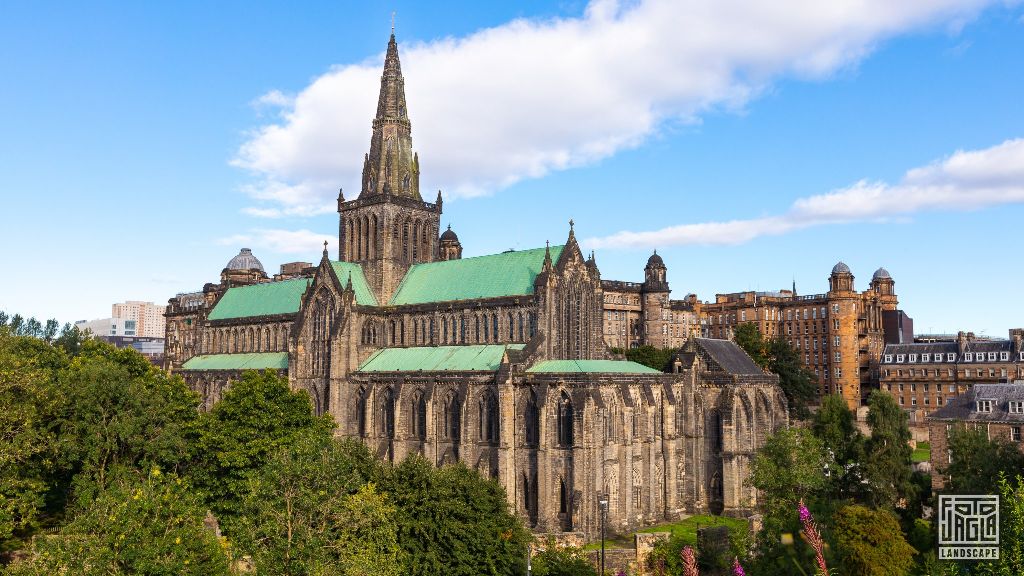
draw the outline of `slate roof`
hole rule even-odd
[[[221,298],[208,316],[208,320],[218,320],[280,314],[295,313],[299,311],[302,294],[312,280],[308,278],[295,279],[229,288]]]
[[[746,374],[755,375],[763,375],[764,371],[750,358],[743,349],[734,342],[730,340],[702,338],[695,338],[695,343],[707,353],[715,364],[719,366],[722,370],[731,374],[740,375]]]
[[[275,352],[273,353],[249,353],[206,355],[196,356],[183,363],[182,370],[235,370],[258,369],[288,369],[288,356],[286,352]]]
[[[956,342],[934,342],[932,343],[916,343],[894,344],[887,344],[884,349],[883,354],[883,363],[884,361],[884,355],[912,354],[931,354],[942,353],[940,354],[953,353],[959,355],[959,350]]]
[[[534,281],[541,269],[544,260],[545,248],[506,252],[492,255],[412,265],[388,304],[403,305],[534,294]],[[564,246],[550,246],[552,262],[557,261]]]
[[[628,374],[661,374],[662,372],[642,364],[630,361],[600,360],[550,360],[540,362],[526,370],[527,373],[605,373]]]
[[[331,265],[335,274],[343,287],[347,284],[350,275],[357,304],[367,306],[378,306],[377,301],[366,280],[361,265],[354,263],[338,261],[331,261]]]
[[[1008,384],[975,384],[965,392],[952,398],[951,402],[927,416],[932,420],[951,420],[975,422],[1024,422],[1024,414],[1009,414],[1009,401],[1024,401],[1024,382]],[[977,412],[977,401],[981,399],[989,399],[994,400],[991,412]]]
[[[362,373],[375,372],[399,372],[422,371],[426,372],[449,371],[498,371],[506,349],[522,350],[524,344],[510,344],[508,345],[475,345],[395,348],[383,349],[376,352],[360,365],[356,372]]]

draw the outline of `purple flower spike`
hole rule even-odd
[[[683,576],[699,576],[695,555],[693,548],[689,546],[685,546],[681,552],[681,556],[683,561]]]
[[[733,570],[733,576],[745,576],[745,572],[744,570],[738,561],[738,559],[734,557]]]

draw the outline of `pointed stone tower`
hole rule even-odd
[[[364,158],[360,193],[356,199],[346,202],[340,193],[338,199],[340,260],[362,264],[367,279],[379,302],[387,303],[411,264],[437,260],[439,224],[442,207],[440,190],[435,204],[424,202],[420,194],[419,161],[412,147],[411,130],[396,39],[392,32],[388,45],[382,77],[376,116],[373,121],[370,149]]]

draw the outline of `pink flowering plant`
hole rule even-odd
[[[817,576],[828,576],[829,572],[823,554],[824,542],[810,512],[805,505],[803,500],[801,499],[798,505],[799,518],[803,527],[803,537],[812,547],[815,550],[816,572]]]
[[[683,576],[699,576],[694,550],[691,546],[685,546],[680,553],[683,563]]]

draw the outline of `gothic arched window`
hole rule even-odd
[[[557,421],[559,445],[565,447],[571,447],[573,444],[573,424],[574,416],[572,403],[568,395],[563,390],[558,407],[558,416]]]
[[[508,338],[510,342],[515,341],[515,324],[514,317],[513,313],[509,312],[508,315],[508,332],[509,336]]]
[[[422,392],[418,390],[412,395],[410,415],[410,433],[412,437],[421,440],[425,440],[426,436],[426,407],[425,398]]]
[[[525,430],[526,444],[533,446],[539,444],[539,411],[536,393],[531,389],[528,396],[525,411]]]
[[[391,388],[387,388],[383,393],[380,408],[380,431],[383,436],[393,439],[395,430],[394,427],[394,395]]]
[[[496,312],[492,316],[492,333],[494,342],[499,342],[499,331],[498,316]]]
[[[518,339],[520,342],[525,341],[524,334],[523,316],[520,311],[518,314]]]
[[[362,437],[366,435],[367,430],[366,425],[367,400],[368,394],[366,388],[360,388],[357,397],[356,411],[357,429],[358,435]]]
[[[458,441],[460,434],[460,408],[457,393],[451,392],[444,405],[443,429],[442,432],[444,438],[454,441]]]
[[[480,440],[496,444],[499,440],[499,424],[498,403],[493,393],[489,392],[485,392],[480,400],[479,407],[479,434]]]

